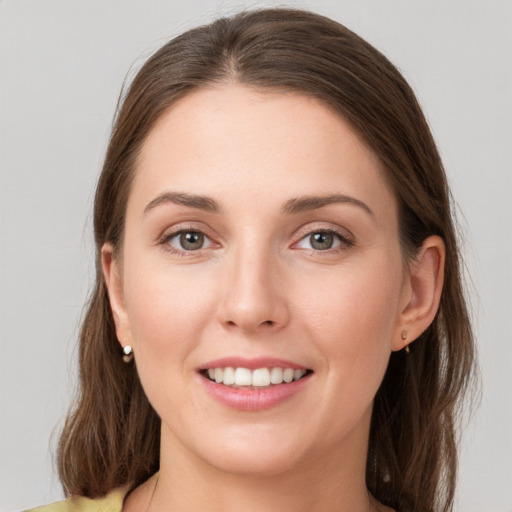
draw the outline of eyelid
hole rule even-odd
[[[220,243],[215,241],[216,236],[211,234],[211,230],[206,227],[200,226],[192,222],[184,222],[172,226],[163,231],[156,241],[158,245],[164,246],[167,251],[185,256],[192,256],[197,254],[206,249],[222,247]],[[311,248],[310,250],[319,253],[321,252],[326,253],[342,250],[355,245],[355,237],[348,229],[329,223],[313,224],[309,223],[299,229],[294,237],[294,241],[291,245],[292,249],[297,248],[297,245],[307,237],[319,232],[331,233],[337,237],[340,243],[334,247],[323,251]],[[209,242],[208,246],[195,250],[180,249],[170,245],[169,240],[176,236],[188,231],[201,233]]]
[[[163,231],[157,240],[157,244],[163,246],[164,249],[170,252],[184,256],[191,256],[196,255],[202,251],[214,247],[220,247],[219,243],[215,241],[209,229],[195,225],[189,222],[185,222],[173,226]],[[196,232],[201,234],[209,241],[209,245],[196,250],[192,250],[180,249],[171,245],[168,241],[185,232]]]
[[[323,232],[326,233],[330,233],[338,237],[340,244],[333,248],[322,251],[311,248],[310,251],[327,253],[342,249],[345,249],[354,245],[355,245],[355,238],[349,230],[329,223],[330,224],[317,224],[313,225],[309,224],[300,228],[294,238],[296,241],[290,246],[297,249],[297,245],[305,239],[315,233]]]
[[[355,237],[349,229],[339,226],[335,224],[325,222],[323,223],[309,223],[305,225],[298,229],[294,237],[297,241],[302,238],[316,232],[329,232],[338,235],[343,239],[353,242],[355,241]]]

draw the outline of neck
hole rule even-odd
[[[211,512],[252,512],[290,510],[298,512],[366,512],[378,510],[376,503],[367,490],[365,482],[366,442],[364,438],[364,457],[361,456],[361,439],[347,439],[345,445],[313,460],[309,457],[306,462],[276,473],[263,472],[255,473],[231,473],[213,466],[188,451],[163,429],[162,441],[161,465],[158,483],[149,508],[151,512],[183,512],[193,510],[207,510]]]

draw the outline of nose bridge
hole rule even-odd
[[[230,325],[235,325],[244,330],[249,331],[272,328],[276,329],[285,324],[288,318],[286,301],[284,291],[278,284],[280,272],[280,267],[277,253],[267,244],[248,236],[234,248],[230,261],[226,264],[225,288],[221,313],[222,321]]]

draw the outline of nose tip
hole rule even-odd
[[[247,332],[265,331],[266,332],[282,328],[288,321],[288,311],[284,287],[280,285],[279,290],[275,287],[275,282],[282,282],[277,275],[277,267],[270,267],[260,260],[257,264],[254,260],[252,265],[242,265],[240,261],[230,273],[229,278],[225,280],[225,286],[224,297],[219,310],[221,322],[229,328],[239,328]]]
[[[225,324],[231,328],[236,327],[248,332],[276,330],[286,324],[287,320],[287,313],[283,304],[277,304],[276,300],[269,300],[270,290],[265,290],[267,298],[252,295],[249,301],[247,295],[243,299],[234,295],[229,298],[224,307],[222,316]]]

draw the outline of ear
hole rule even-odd
[[[440,236],[430,236],[424,242],[418,254],[411,263],[405,280],[398,322],[392,344],[392,350],[397,351],[405,347],[421,335],[433,321],[438,310],[444,280],[445,244]]]
[[[114,251],[113,246],[109,243],[105,243],[101,249],[102,267],[103,273],[108,292],[113,319],[116,327],[116,333],[121,346],[132,345],[130,328],[124,300],[122,279],[121,274],[121,266],[119,260],[114,257]]]

